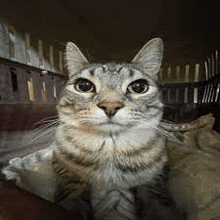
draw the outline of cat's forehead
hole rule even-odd
[[[127,64],[120,64],[112,63],[109,63],[105,64],[98,64],[90,65],[79,73],[75,75],[76,78],[81,77],[91,78],[92,77],[97,77],[101,79],[103,78],[107,79],[105,78],[113,79],[111,78],[117,79],[134,78],[143,78],[144,76],[148,78],[142,71],[137,68],[134,67],[134,66]]]

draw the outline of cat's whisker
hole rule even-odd
[[[31,138],[28,138],[31,140],[31,144],[32,143],[36,140],[40,138],[49,133],[54,131],[55,133],[56,129],[55,127],[53,128],[52,128],[39,132],[35,132],[35,134],[33,134]]]
[[[41,133],[42,132],[52,128],[55,128],[59,125],[59,121],[57,120],[58,121],[51,122],[40,127],[33,130],[33,134]]]
[[[35,125],[40,124],[53,123],[51,122],[58,121],[60,119],[55,119],[53,120],[46,120],[42,122],[35,123]]]
[[[36,125],[50,121],[57,120],[58,119],[58,115],[54,115],[52,116],[46,117],[40,120],[33,125]],[[54,118],[54,119],[53,120],[53,118]]]
[[[55,124],[59,123],[59,120],[52,120],[54,121],[50,121],[50,122],[43,125],[33,130],[36,131],[34,130],[39,131],[40,131],[44,129],[46,129],[50,127],[55,125]]]
[[[166,137],[171,140],[181,145],[181,146],[186,145],[176,137],[172,132],[164,130],[163,128],[159,127],[154,127],[154,129],[155,129],[161,133]],[[178,135],[181,136],[181,135],[178,131]]]
[[[46,130],[47,131],[41,132],[42,133],[38,135],[34,138],[32,138],[31,143],[35,142],[36,140],[50,133],[55,133],[57,129],[55,128],[57,127],[55,127],[51,128]]]
[[[57,121],[55,122],[51,122],[42,126],[39,127],[33,130],[33,134],[39,133],[44,131],[52,127],[58,127],[56,126],[60,123]]]
[[[46,134],[47,134],[54,130],[55,131],[60,122],[59,119],[54,119],[56,120],[51,120],[50,123],[48,123],[40,127],[33,130],[32,134],[30,134],[27,138],[31,140],[31,144],[32,143],[39,138],[45,135]]]
[[[45,123],[39,127],[36,128],[32,131],[38,131],[45,128],[45,129],[50,127],[57,123],[59,123],[60,120],[57,118],[58,119],[46,120],[43,122],[39,122],[39,125],[41,123]]]

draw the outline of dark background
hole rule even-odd
[[[218,1],[184,0],[108,0],[39,0],[35,1],[27,0],[1,0],[0,17],[5,19],[14,25],[19,32],[27,32],[36,37],[44,40],[55,41],[62,45],[71,40],[75,42],[83,52],[88,59],[94,62],[125,61],[131,60],[139,49],[149,40],[154,37],[161,37],[164,42],[165,48],[163,65],[176,64],[182,64],[199,62],[201,63],[216,50],[220,48],[220,17],[219,13],[220,9]]]

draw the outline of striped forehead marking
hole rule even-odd
[[[112,66],[104,65],[99,65],[101,66],[96,66],[86,69],[83,71],[81,72],[87,75],[93,76],[91,77],[97,76],[97,74],[108,73],[108,72],[114,74],[124,74],[128,77],[133,78],[136,72],[136,70],[122,65],[110,65]]]
[[[105,65],[102,66],[103,72],[104,72],[108,71],[108,67]]]
[[[102,66],[103,70],[103,72],[110,71],[111,72],[115,72],[119,73],[123,67],[121,64],[107,64]]]
[[[129,69],[129,76],[132,78],[134,75],[134,70],[133,69]]]
[[[133,78],[135,75],[136,74],[139,72],[135,69],[134,69],[127,67],[122,67],[120,71],[124,73],[124,75],[126,75],[128,77]]]
[[[106,65],[101,65],[103,66],[92,67],[94,68],[87,69],[82,72],[83,74],[83,72],[92,75],[90,76],[94,76],[99,73],[104,73],[109,71],[110,72],[118,74],[123,68],[124,67],[120,65],[119,67],[119,65],[112,67],[114,66],[109,67]]]
[[[98,72],[103,72],[103,70],[100,66],[98,67],[94,67],[86,69],[82,71],[82,74],[93,76],[97,75]]]
[[[97,68],[93,68],[89,70],[90,75],[93,76],[95,75],[95,69]]]

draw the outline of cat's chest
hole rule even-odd
[[[113,187],[120,188],[129,188],[133,187],[142,182],[146,183],[147,179],[152,179],[151,172],[147,166],[147,162],[142,156],[136,155],[129,158],[127,155],[117,151],[119,150],[115,147],[112,151],[104,155],[98,155],[99,159],[99,162],[97,167],[90,171],[88,170],[90,174],[88,179],[91,184],[95,186],[103,186],[111,188]],[[120,146],[121,149],[125,146]],[[144,165],[141,168],[140,165]]]
[[[121,171],[119,167],[119,163],[122,161],[126,161],[127,160],[126,156],[121,154],[119,149],[125,148],[124,144],[119,146],[117,142],[115,142],[111,139],[106,139],[103,145],[101,150],[96,152],[94,156],[94,157],[97,162],[97,163],[93,170],[91,170],[91,174],[89,180],[92,184],[96,185],[107,185],[111,186],[116,185],[123,185],[123,186],[128,182],[129,182],[122,171]]]
[[[131,133],[129,137],[123,136],[115,138],[109,137],[91,138],[91,136],[85,140],[87,141],[80,140],[80,136],[78,136],[77,143],[75,140],[74,144],[66,142],[67,143],[59,148],[61,153],[58,157],[60,163],[75,176],[80,176],[81,180],[95,186],[105,185],[111,187],[119,187],[128,188],[136,186],[136,184],[146,183],[146,181],[151,181],[155,175],[161,170],[161,166],[163,165],[164,157],[159,145],[155,143],[148,147],[147,140],[139,138],[138,142],[135,134],[133,140],[132,139]]]
[[[98,169],[93,171],[91,177],[90,182],[91,180],[91,184],[98,186],[106,186],[113,187],[113,186],[117,187],[130,188],[130,184],[131,178],[130,180],[131,173],[130,175],[126,175],[126,174],[122,172],[118,166],[118,162],[117,161],[114,157],[113,154],[101,162],[100,165]],[[136,178],[134,174],[132,178]]]

